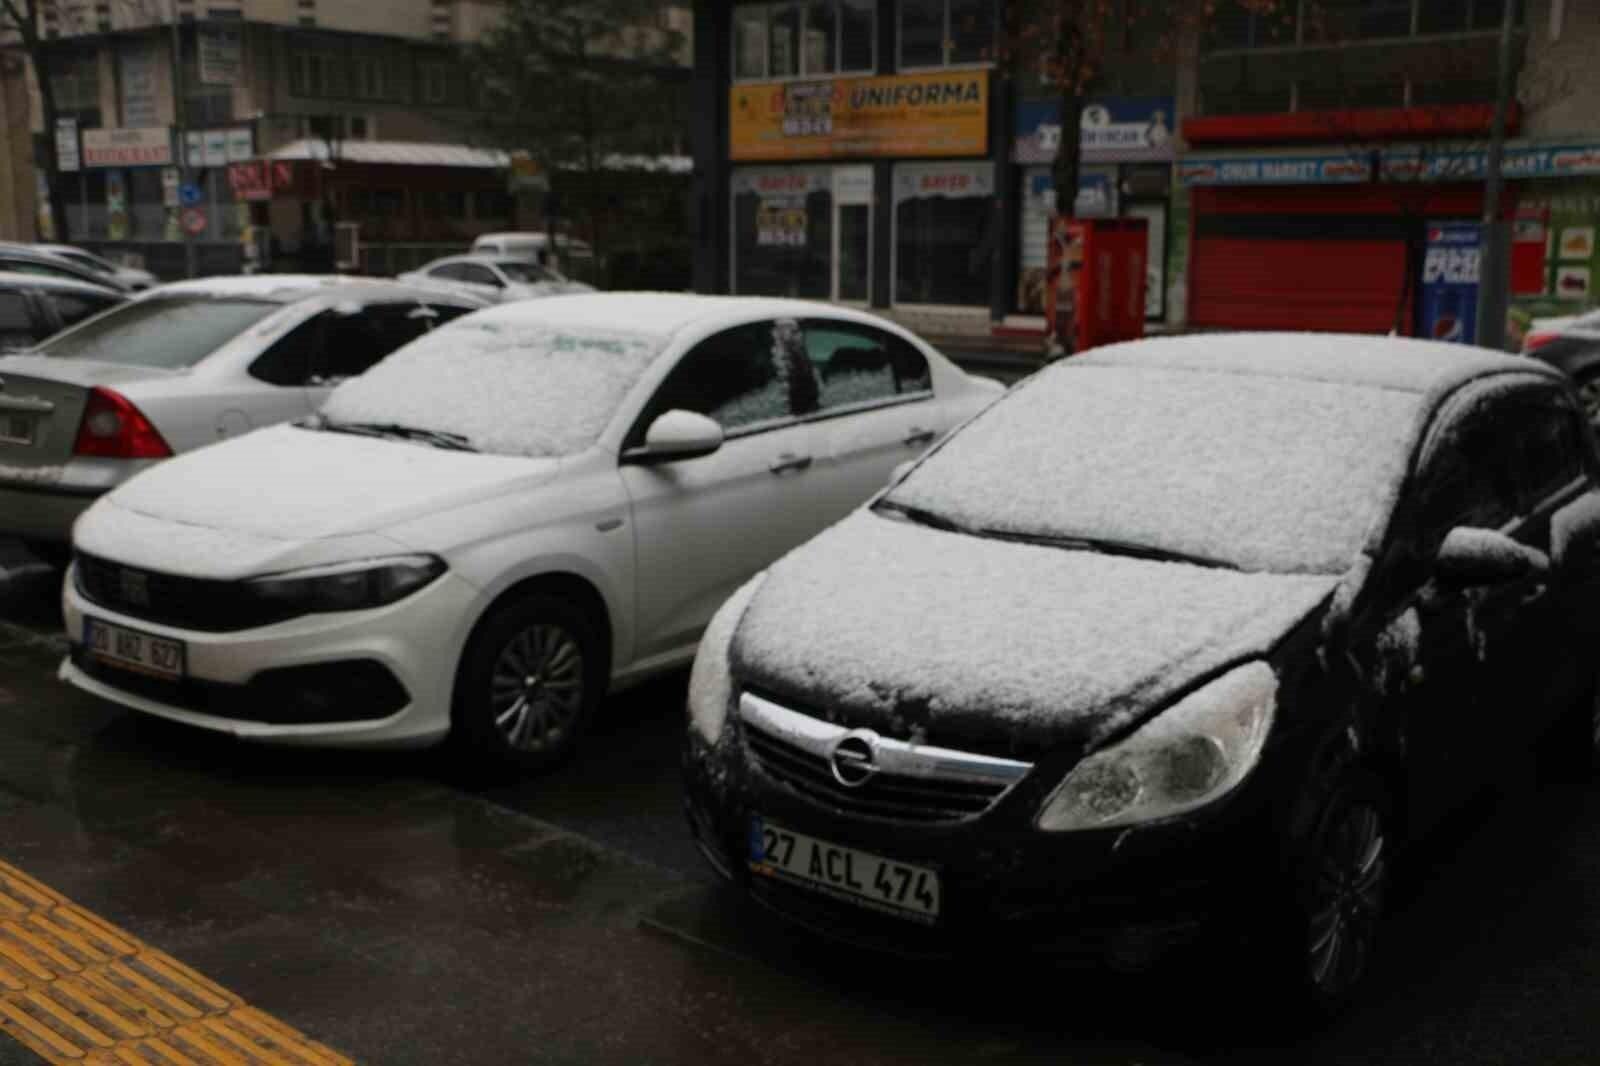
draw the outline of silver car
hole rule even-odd
[[[442,323],[484,305],[471,296],[380,280],[271,275],[200,280],[158,287],[51,338],[32,351],[0,357],[0,536],[18,536],[49,562],[65,559],[72,523],[96,498],[146,467],[177,453],[311,413],[339,381],[361,373],[397,348]]]

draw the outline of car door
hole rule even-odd
[[[1412,532],[1411,557],[1421,585],[1406,607],[1415,611],[1417,656],[1406,687],[1406,745],[1413,787],[1412,810],[1422,824],[1433,822],[1482,785],[1498,752],[1522,734],[1515,717],[1523,713],[1527,693],[1516,691],[1528,672],[1515,660],[1527,644],[1519,631],[1539,609],[1548,590],[1544,576],[1534,575],[1477,586],[1463,586],[1440,578],[1433,563],[1448,532],[1459,527],[1500,530],[1529,541],[1537,531],[1526,513],[1519,513],[1516,466],[1506,435],[1514,421],[1508,392],[1481,387],[1448,403],[1430,430],[1416,486],[1416,523]]]
[[[627,439],[620,473],[630,501],[636,552],[636,659],[671,653],[694,642],[718,606],[742,583],[822,527],[811,501],[814,429],[800,417],[815,405],[814,391],[796,370],[797,334],[781,341],[771,321],[728,328],[700,342],[684,355],[641,413]],[[720,450],[703,457],[663,463],[629,463],[626,449],[641,444],[651,420],[673,408],[691,411],[716,419],[727,435]]]
[[[820,386],[817,418],[819,466],[827,490],[822,505],[831,523],[883,487],[897,464],[917,456],[949,428],[950,419],[935,396],[927,361],[911,343],[884,330],[847,320],[812,318],[801,323],[809,362]]]

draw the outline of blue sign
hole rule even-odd
[[[1117,217],[1116,187],[1110,174],[1099,172],[1080,172],[1078,190],[1074,208],[1075,216],[1083,218]],[[1047,171],[1032,174],[1028,186],[1028,197],[1038,210],[1046,214],[1055,213],[1055,192],[1053,175]]]
[[[1168,96],[1147,97],[1100,97],[1089,101],[1080,115],[1080,145],[1084,162],[1105,162],[1170,161],[1173,157],[1174,98]],[[1062,124],[1059,99],[1019,101],[1016,108],[1014,161],[1020,163],[1047,163],[1053,160],[1060,142]]]
[[[186,182],[180,185],[179,192],[180,203],[184,206],[197,206],[202,202],[203,194],[199,186],[191,182]]]
[[[1228,158],[1206,158],[1186,157],[1177,167],[1178,181],[1185,185],[1291,185],[1361,183],[1371,179],[1371,166],[1366,160],[1346,154],[1334,155],[1319,155]]]
[[[1428,225],[1421,283],[1422,310],[1421,335],[1440,341],[1474,344],[1479,288],[1481,233],[1479,224],[1467,222],[1435,222]]]
[[[1372,180],[1372,166],[1364,154],[1338,155],[1258,156],[1209,157],[1187,155],[1178,165],[1178,181],[1185,185],[1283,185],[1352,183]],[[1382,150],[1379,180],[1401,182],[1481,181],[1485,177],[1487,154],[1481,150],[1422,150],[1411,146]],[[1600,175],[1600,144],[1575,144],[1507,145],[1502,170],[1507,179]]]

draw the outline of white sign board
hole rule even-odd
[[[166,166],[174,163],[170,130],[165,126],[138,128],[89,129],[82,131],[82,163],[86,168],[109,167]]]
[[[251,128],[244,127],[231,129],[226,131],[226,162],[238,162],[250,160],[254,155],[253,137]]]
[[[202,165],[208,167],[224,166],[228,161],[228,130],[204,130],[203,135],[203,146]]]
[[[118,58],[121,70],[122,126],[132,128],[155,127],[160,121],[157,105],[157,61],[154,51],[141,48],[120,53]]]
[[[58,118],[56,129],[56,147],[58,171],[63,172],[77,172],[81,165],[77,122],[76,118]]]

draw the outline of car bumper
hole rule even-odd
[[[684,757],[686,814],[697,845],[714,868],[762,906],[821,935],[892,954],[928,958],[1031,954],[1140,968],[1172,949],[1214,934],[1230,936],[1251,931],[1281,896],[1268,819],[1245,803],[1226,803],[1226,809],[1138,829],[1052,834],[1031,827],[1039,796],[1023,787],[988,813],[965,823],[918,825],[865,821],[823,808],[762,777],[726,736],[714,751],[692,733]],[[889,915],[769,876],[752,875],[747,852],[752,817],[758,815],[787,829],[940,873],[941,914],[931,923]]]
[[[472,618],[479,590],[450,573],[398,603],[372,610],[308,615],[256,629],[221,633],[182,629],[151,622],[92,603],[76,588],[75,575],[69,571],[63,593],[63,615],[72,650],[58,672],[61,679],[83,690],[132,709],[204,729],[248,739],[288,744],[346,747],[421,747],[437,742],[449,731],[451,698],[464,620]],[[184,643],[185,675],[181,682],[152,679],[96,660],[83,649],[86,617]]]

